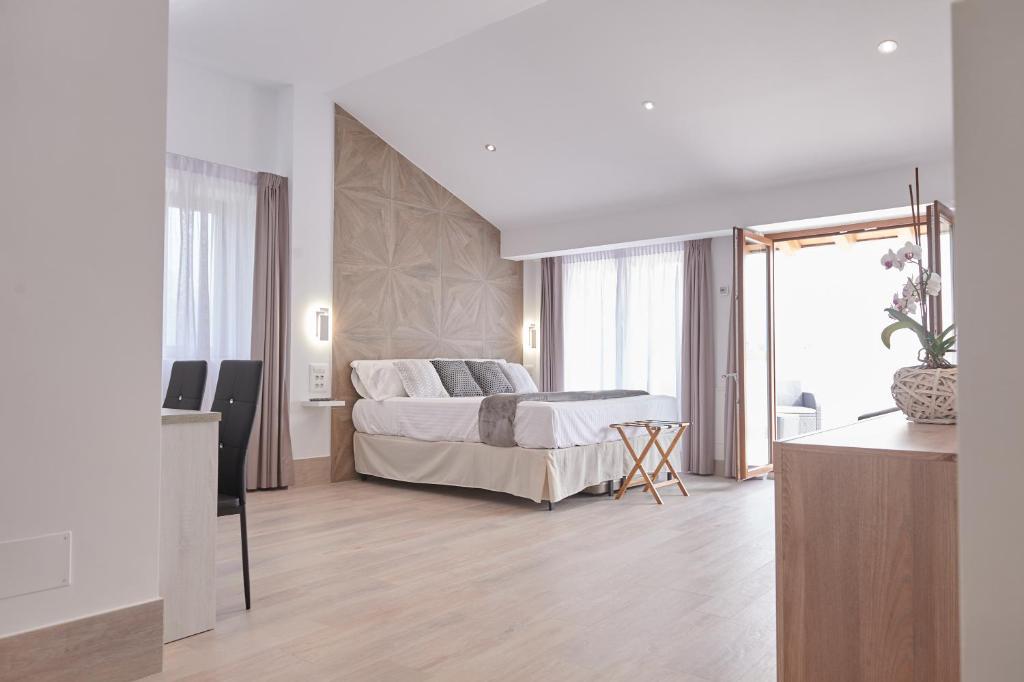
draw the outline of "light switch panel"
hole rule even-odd
[[[330,396],[330,385],[328,377],[328,365],[325,363],[310,363],[309,368],[309,396],[312,398],[321,398]]]

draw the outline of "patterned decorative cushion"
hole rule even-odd
[[[426,360],[396,360],[394,364],[407,394],[414,398],[445,398],[449,396],[432,364]]]
[[[515,393],[514,387],[502,371],[498,362],[490,361],[475,361],[467,360],[466,364],[473,378],[483,391],[485,395],[492,395],[500,393]]]
[[[538,392],[538,388],[529,373],[523,365],[515,363],[500,364],[500,368],[504,373],[513,387],[515,393],[531,393]]]
[[[451,397],[482,396],[485,395],[473,378],[465,362],[461,360],[432,360],[430,361],[437,373],[443,386]]]

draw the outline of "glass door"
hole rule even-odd
[[[772,241],[757,232],[734,228],[734,292],[736,309],[737,427],[737,478],[743,480],[771,472],[773,467],[772,447],[775,435],[775,406],[772,304],[774,249]]]

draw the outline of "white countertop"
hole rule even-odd
[[[221,421],[221,414],[218,412],[187,410],[183,410],[167,408],[161,408],[161,425],[188,423],[217,422]]]

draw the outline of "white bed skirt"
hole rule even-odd
[[[399,481],[457,486],[503,492],[540,502],[547,501],[556,502],[590,487],[622,478],[634,463],[620,440],[558,449],[529,449],[518,447],[505,448],[470,442],[430,442],[395,436],[372,435],[356,432],[354,436],[355,470],[360,473]],[[660,458],[655,449],[646,459],[648,471],[653,470]],[[645,435],[633,441],[638,453],[646,439]],[[670,456],[674,466],[680,469],[678,450]]]

